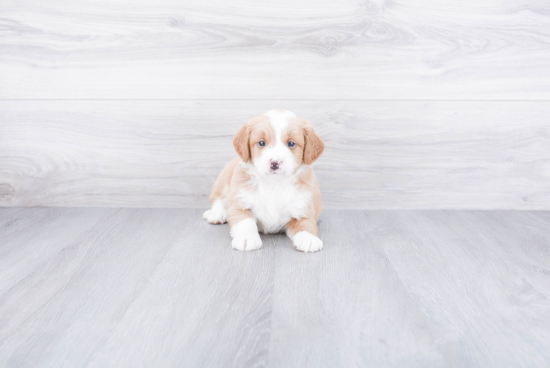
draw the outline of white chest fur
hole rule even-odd
[[[244,209],[250,209],[258,225],[259,230],[265,233],[275,233],[280,232],[283,228],[292,218],[301,219],[304,215],[306,209],[310,203],[313,194],[307,190],[300,189],[294,185],[296,180],[295,176],[294,178],[279,178],[282,180],[272,180],[257,178],[251,178],[251,189],[241,189],[239,193],[240,202]]]

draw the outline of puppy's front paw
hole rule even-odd
[[[227,222],[227,212],[223,209],[214,209],[213,207],[213,209],[205,211],[203,214],[203,218],[207,220],[207,222],[208,222],[212,224],[222,224]]]
[[[310,233],[306,231],[301,231],[296,234],[293,238],[293,243],[298,251],[307,252],[316,252],[322,249],[323,245],[322,240]]]
[[[261,239],[258,233],[254,234],[250,234],[243,237],[237,237],[232,240],[232,248],[237,250],[244,251],[250,251],[259,249],[262,245]]]
[[[231,228],[232,244],[232,248],[242,251],[249,251],[259,249],[262,245],[262,243],[255,220],[248,218],[241,221],[235,225]]]

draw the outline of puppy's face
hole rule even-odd
[[[271,110],[250,120],[241,127],[234,138],[234,145],[237,152],[244,162],[251,162],[262,175],[277,176],[290,176],[303,164],[311,164],[320,156],[324,149],[324,144],[320,137],[315,133],[310,123],[291,112],[284,110]]]

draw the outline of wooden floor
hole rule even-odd
[[[238,367],[259,366],[282,367],[550,367],[550,212],[474,211],[325,211],[319,227],[326,248],[316,254],[297,253],[284,235],[263,236],[264,248],[246,254],[231,249],[227,225],[213,226],[202,221],[199,209],[0,208],[0,367]]]

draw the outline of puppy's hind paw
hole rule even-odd
[[[321,239],[314,235],[306,231],[301,231],[296,234],[292,239],[294,245],[298,251],[307,252],[315,252],[320,251],[323,247],[323,243]]]
[[[227,222],[227,212],[224,210],[220,210],[211,209],[206,211],[203,214],[203,218],[208,222],[212,224],[222,224]]]

